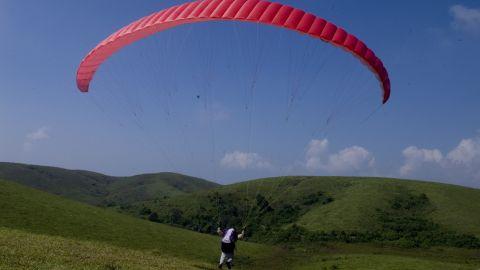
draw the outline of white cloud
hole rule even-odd
[[[426,163],[439,163],[443,160],[443,156],[440,150],[436,149],[420,149],[414,146],[411,146],[404,149],[402,153],[405,159],[405,163],[400,169],[400,175],[407,175],[411,173],[421,166]]]
[[[408,176],[421,177],[425,176],[429,178],[436,177],[446,179],[450,181],[455,180],[457,183],[462,182],[470,185],[476,181],[480,181],[480,135],[473,138],[464,139],[455,147],[444,156],[440,150],[436,149],[421,149],[414,146],[410,146],[403,151],[403,155],[405,160],[404,164],[400,169],[401,176]],[[477,183],[473,185],[479,185]]]
[[[450,7],[450,13],[453,18],[452,26],[456,29],[467,33],[476,35],[480,34],[480,9],[470,8],[466,7],[462,5],[455,5]]]
[[[272,167],[271,163],[266,159],[256,153],[250,153],[235,151],[230,153],[226,153],[224,157],[220,160],[221,165],[227,168],[236,169],[267,169]]]
[[[312,171],[315,170],[319,169],[323,166],[322,163],[322,159],[325,153],[327,153],[329,143],[327,139],[321,140],[317,140],[313,139],[315,140],[311,140],[308,146],[306,154],[306,158],[305,165],[307,169]]]
[[[50,138],[49,132],[49,128],[45,126],[44,126],[26,135],[25,140],[23,146],[24,151],[28,151],[32,149],[34,143],[38,141],[45,140]]]
[[[310,171],[321,171],[330,174],[358,174],[374,167],[375,160],[372,154],[364,148],[359,146],[354,146],[343,149],[337,153],[331,154],[329,153],[328,148],[329,142],[325,139],[323,140],[312,140],[309,144],[306,153],[304,166]]]
[[[464,139],[460,142],[458,146],[448,153],[447,157],[448,161],[449,161],[455,164],[469,166],[480,159],[480,137],[475,139]]]
[[[338,153],[334,154],[329,157],[328,162],[325,166],[325,170],[333,174],[347,174],[352,173],[359,172],[367,168],[372,168],[375,164],[375,160],[372,154],[363,147],[353,146],[342,150]]]

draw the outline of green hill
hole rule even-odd
[[[147,221],[125,215],[106,209],[96,207],[73,201],[14,183],[0,180],[0,270],[21,269],[209,269],[215,269],[215,263],[219,252],[218,237],[198,233]],[[477,250],[471,250],[447,248],[423,249],[401,249],[362,244],[309,244],[288,249],[245,242],[240,242],[237,252],[237,269],[403,269],[420,270],[441,269],[448,270],[461,269],[476,270],[480,265],[480,255]],[[217,188],[216,191],[203,191],[192,194],[165,198],[162,202],[182,202],[191,207],[195,206],[194,201],[188,197],[195,196],[196,203],[210,202],[214,195],[236,192],[254,197],[264,193],[266,198],[279,198],[285,202],[302,202],[309,206],[309,211],[313,211],[321,202],[326,206],[335,201],[328,201],[329,195],[321,194],[315,189],[294,195],[303,189],[302,179],[272,179],[265,181],[256,181],[248,183],[248,193],[245,184]],[[341,189],[336,181],[326,181],[334,189]],[[279,200],[271,200],[271,206],[279,205]],[[243,201],[246,208],[249,201]]]
[[[317,179],[305,181],[303,185],[312,185],[319,189],[323,190],[335,198],[331,204],[315,207],[299,219],[298,223],[312,230],[331,230],[338,228],[345,230],[354,230],[367,231],[373,228],[378,229],[375,219],[376,209],[385,209],[392,200],[401,193],[425,194],[431,205],[425,216],[446,228],[464,233],[474,234],[480,237],[480,190],[458,186],[428,182],[387,179],[358,178],[330,179]],[[337,181],[337,188],[329,188],[329,181]]]
[[[45,240],[45,243],[32,243],[30,248],[41,246],[47,247],[50,240],[53,245],[69,245],[75,247],[84,248],[92,252],[98,248],[113,248],[116,255],[131,252],[135,255],[135,250],[142,252],[146,251],[150,252],[146,256],[152,259],[158,255],[171,261],[184,261],[191,266],[193,261],[209,265],[217,260],[218,252],[218,237],[196,233],[186,230],[146,221],[99,208],[72,201],[13,183],[0,180],[0,229],[0,238],[4,238],[0,243],[0,249],[6,245],[10,248],[8,242],[12,245],[30,242],[28,239]],[[242,242],[239,247],[243,254],[238,260],[247,265],[252,261],[261,261],[270,256],[279,249],[256,244]],[[1,254],[1,255],[18,262],[12,254]],[[22,244],[19,252],[25,248]],[[62,260],[62,258],[53,258],[53,260]],[[32,250],[43,254],[40,250]]]
[[[194,177],[173,173],[158,173],[154,174],[146,174],[129,177],[122,177],[108,185],[108,194],[105,199],[106,203],[129,204],[138,203],[157,199],[161,199],[164,197],[170,197],[179,195],[192,193],[198,191],[211,189],[219,186],[218,184]]]
[[[67,170],[58,168],[8,163],[0,163],[0,177],[6,179],[68,198],[94,205],[111,207],[123,212],[146,218],[153,212],[159,216],[156,221],[178,225],[196,231],[213,233],[218,225],[253,225],[252,231],[271,230],[272,227],[285,228],[294,224],[311,232],[354,232],[363,234],[383,230],[388,226],[390,231],[400,230],[389,225],[405,223],[404,226],[411,226],[411,220],[415,220],[417,226],[423,226],[425,230],[480,236],[480,191],[472,188],[428,182],[375,178],[333,177],[285,177],[262,179],[231,185],[223,186],[198,178],[172,173],[146,174],[129,177],[113,177],[86,171]],[[400,205],[409,209],[395,209],[395,203]],[[389,220],[388,216],[400,216],[401,219]],[[413,208],[407,205],[416,204]]]
[[[288,229],[293,223],[311,233],[318,238],[333,238],[337,241],[340,236],[336,233],[345,232],[347,236],[341,236],[349,241],[365,237],[369,240],[377,240],[382,237],[389,241],[393,239],[402,240],[406,235],[417,242],[421,236],[428,242],[430,238],[439,237],[443,239],[430,244],[462,246],[464,244],[451,242],[462,238],[465,242],[474,241],[472,237],[480,237],[480,190],[458,186],[426,182],[391,179],[340,177],[281,177],[253,181],[221,187],[211,190],[168,198],[149,205],[153,211],[158,212],[160,221],[184,226],[197,231],[210,232],[216,226],[210,220],[226,223],[250,225],[250,229],[262,235],[275,229]],[[379,232],[383,235],[373,235]]]
[[[166,196],[171,196],[215,188],[218,184],[197,178],[174,173],[167,173],[147,174],[128,177],[113,177],[93,172],[77,170],[70,170],[52,167],[11,163],[0,163],[0,178],[38,189],[68,198],[94,205],[121,205],[137,203],[143,200],[152,200]]]

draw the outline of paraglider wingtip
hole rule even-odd
[[[386,90],[383,96],[382,105],[386,104],[389,101],[391,93],[390,89]]]
[[[389,93],[388,95],[385,95],[382,102],[382,105],[384,105],[389,101],[390,97]]]
[[[82,84],[78,83],[77,86],[78,90],[83,93],[87,93],[89,90],[89,85]]]

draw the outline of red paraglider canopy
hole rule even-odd
[[[254,22],[282,27],[300,32],[322,40],[344,49],[358,58],[374,72],[380,82],[383,89],[383,103],[387,102],[390,96],[390,82],[388,73],[380,59],[360,40],[334,24],[314,15],[299,9],[277,3],[260,0],[200,0],[175,6],[150,15],[132,23],[119,30],[97,45],[82,61],[77,72],[77,85],[80,91],[87,92],[91,81],[99,66],[115,52],[136,41],[164,30],[185,24],[201,22],[225,20]]]

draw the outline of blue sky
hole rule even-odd
[[[68,1],[26,1],[0,0],[0,82],[0,160],[92,170],[115,175],[128,175],[147,172],[177,171],[225,183],[259,177],[292,174],[325,175],[367,175],[424,179],[480,187],[480,77],[478,72],[480,32],[480,4],[475,1],[387,1],[280,1],[312,12],[343,27],[366,42],[385,63],[392,79],[392,98],[388,104],[378,109],[380,98],[379,87],[372,74],[353,57],[329,45],[282,29],[238,23],[211,23],[187,26],[160,34],[125,49],[108,61],[98,73],[89,94],[80,94],[75,87],[75,72],[80,61],[91,48],[114,31],[139,18],[183,1],[110,1],[104,0]]]

